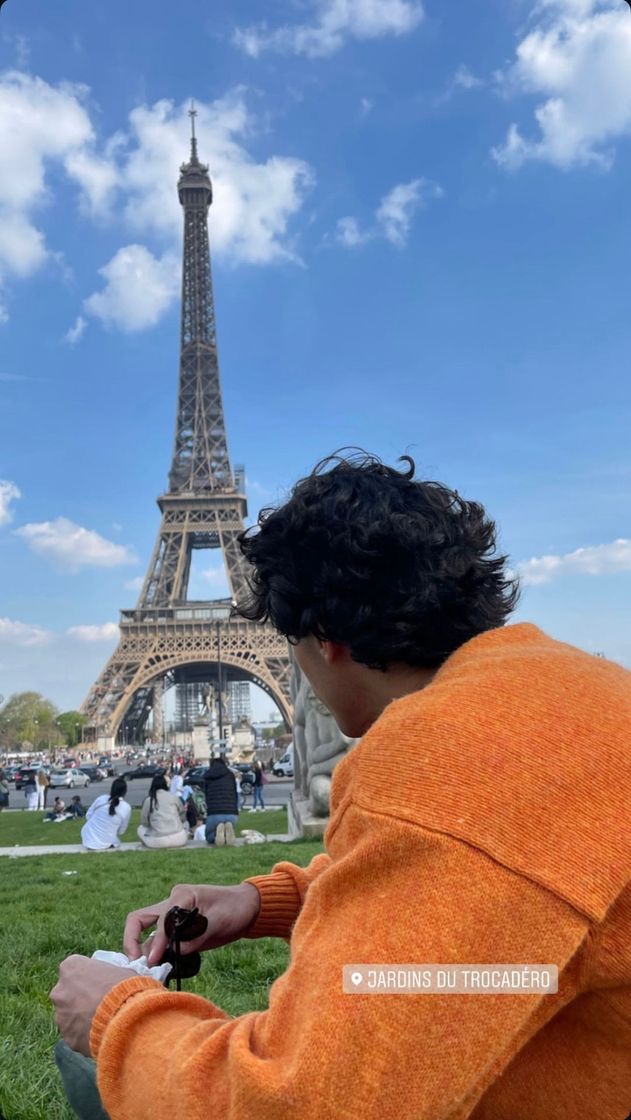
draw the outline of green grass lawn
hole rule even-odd
[[[80,832],[82,821],[65,821],[61,823],[44,823],[44,816],[42,812],[15,811],[0,813],[0,847],[39,845],[81,844]],[[264,834],[284,834],[287,829],[287,813],[285,808],[263,812],[241,811],[236,831],[239,836],[243,829],[254,829]],[[138,841],[136,831],[140,821],[140,809],[134,809],[127,832],[122,839],[126,842]]]
[[[267,873],[277,861],[288,859],[304,867],[323,846],[317,841],[300,841],[293,843],[276,842],[239,848],[53,855],[0,860],[3,905],[0,909],[0,944],[2,948],[2,974],[0,982],[0,1116],[5,1120],[71,1120],[51,1053],[57,1036],[48,994],[56,981],[58,963],[70,953],[92,954],[95,949],[120,950],[125,917],[129,911],[165,897],[176,882],[234,884],[251,875]],[[185,988],[207,996],[232,1015],[267,1007],[269,985],[287,968],[288,949],[282,940],[243,941],[205,954],[199,977],[185,983]],[[244,824],[251,815],[258,829],[272,813],[244,814]],[[6,829],[17,814],[2,814],[0,832]],[[43,826],[58,833],[66,826]]]

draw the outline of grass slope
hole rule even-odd
[[[0,996],[0,1116],[7,1120],[71,1120],[51,1053],[57,1036],[48,994],[56,981],[58,963],[70,953],[92,954],[95,949],[120,949],[125,916],[130,910],[165,897],[176,882],[236,883],[251,875],[267,873],[277,861],[288,859],[304,867],[323,846],[317,841],[299,841],[291,844],[275,842],[239,848],[92,854],[53,855],[0,860],[3,904],[0,908],[0,941],[3,963]],[[206,954],[200,975],[184,986],[208,997],[232,1015],[267,1007],[269,987],[287,966],[288,948],[281,940],[243,941]],[[257,828],[269,814],[255,814]],[[65,826],[44,826],[61,832]],[[1,815],[3,828],[9,816]]]

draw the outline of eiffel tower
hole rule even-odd
[[[161,739],[162,693],[174,684],[213,683],[222,691],[229,680],[248,680],[258,685],[276,702],[287,724],[291,726],[290,665],[287,642],[270,627],[245,620],[236,615],[234,605],[247,590],[246,568],[237,543],[247,515],[244,468],[232,470],[228,451],[219,374],[207,217],[213,196],[208,167],[199,162],[195,132],[195,109],[191,108],[191,156],[179,171],[178,192],[184,215],[184,228],[179,389],[175,439],[168,490],[157,499],[162,518],[157,540],[136,608],[121,611],[119,644],[81,708],[87,718],[86,741],[96,741],[102,750],[110,748],[118,736],[126,742],[137,742],[153,708],[153,737]],[[221,549],[231,595],[230,599],[191,602],[187,597],[193,549]]]

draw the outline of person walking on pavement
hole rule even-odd
[[[253,810],[256,811],[259,805],[262,812],[265,808],[263,796],[263,787],[266,781],[261,760],[256,760],[254,767],[254,773],[255,777],[253,793]]]

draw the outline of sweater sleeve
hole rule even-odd
[[[261,899],[261,907],[256,921],[245,936],[249,938],[278,937],[289,940],[292,928],[301,910],[308,888],[323,871],[330,866],[331,861],[328,855],[321,853],[313,858],[306,869],[289,862],[283,861],[277,864],[268,875],[250,877],[245,881],[257,886]]]
[[[365,826],[349,852],[318,873],[308,890],[292,935],[290,965],[270,990],[269,1009],[229,1019],[214,1005],[194,995],[145,989],[119,996],[114,988],[97,1012],[99,1031],[93,1035],[100,1093],[111,1120],[170,1120],[176,1116],[207,1120],[330,1120],[379,1116],[389,1120],[464,1120],[515,1055],[576,993],[577,971],[571,963],[586,937],[586,921],[564,902],[465,844],[393,819],[375,831]],[[559,994],[344,994],[341,974],[344,965],[496,962],[556,963],[562,976]],[[287,887],[292,871],[275,871]]]

